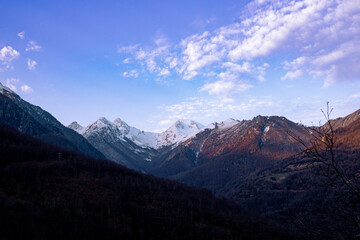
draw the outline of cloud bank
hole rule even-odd
[[[145,46],[135,45],[121,47],[117,50],[123,54],[128,54],[126,62],[130,58],[143,67],[150,73],[155,73],[160,76],[180,75],[183,80],[191,80],[201,76],[208,79],[200,91],[206,91],[210,94],[227,94],[249,90],[253,85],[266,80],[266,72],[272,70],[263,66],[273,54],[283,59],[280,69],[285,72],[281,80],[297,79],[304,75],[308,75],[323,81],[325,86],[329,86],[337,82],[351,80],[359,80],[360,68],[360,47],[360,0],[324,0],[280,1],[258,0],[247,4],[237,22],[219,28],[211,32],[207,31],[187,37],[176,44],[170,44],[164,36],[155,40],[154,46]],[[208,76],[209,72],[214,72],[212,76]],[[292,60],[289,56],[294,56]]]

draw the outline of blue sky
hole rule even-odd
[[[265,0],[243,1],[218,0],[176,1],[143,1],[0,1],[0,82],[11,88],[26,100],[47,110],[65,125],[75,120],[85,126],[103,116],[111,120],[119,117],[131,125],[145,130],[156,131],[164,130],[179,118],[189,118],[205,124],[230,118],[249,119],[257,115],[282,115],[293,121],[314,124],[323,119],[320,111],[329,100],[334,109],[333,117],[344,116],[360,108],[360,0],[338,0],[271,1]]]

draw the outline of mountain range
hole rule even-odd
[[[230,119],[205,126],[192,120],[184,119],[177,121],[163,133],[146,132],[131,126],[119,118],[111,121],[103,117],[88,126],[84,127],[75,122],[65,127],[48,112],[23,100],[14,92],[8,88],[0,85],[0,124],[4,124],[47,143],[92,157],[110,160],[115,167],[119,164],[138,171],[198,187],[209,189],[218,196],[225,197],[250,210],[296,231],[293,222],[308,222],[321,229],[314,239],[337,239],[336,234],[350,237],[357,233],[357,228],[351,228],[343,224],[360,216],[360,207],[353,193],[337,178],[330,184],[337,184],[336,187],[324,189],[327,178],[319,167],[323,163],[306,154],[314,143],[318,132],[335,134],[334,155],[341,170],[348,176],[346,181],[350,181],[357,187],[360,168],[360,110],[345,117],[332,120],[322,126],[310,127],[295,123],[281,116],[257,116],[250,120],[238,120]],[[354,213],[355,217],[344,216],[334,219],[327,214],[337,206],[350,206],[346,211]],[[328,157],[328,149],[319,148],[317,154]]]
[[[90,143],[108,159],[134,169],[160,176],[169,178],[189,184],[210,189],[216,193],[221,190],[223,186],[258,169],[270,166],[279,161],[300,152],[302,147],[300,143],[290,136],[288,132],[289,128],[295,134],[308,142],[311,136],[304,126],[292,122],[283,117],[272,116],[268,117],[258,116],[251,120],[238,121],[233,119],[229,119],[219,123],[213,123],[206,126],[191,120],[179,120],[162,133],[145,132],[130,126],[118,118],[111,122],[103,117],[86,127],[82,127],[76,122],[71,123],[68,127],[83,135]]]

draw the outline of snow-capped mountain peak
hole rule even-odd
[[[122,133],[121,133],[115,124],[104,117],[101,117],[96,121],[85,128],[82,132],[82,134],[85,138],[97,136],[108,137],[106,138],[111,139],[111,141],[124,140]]]
[[[204,128],[204,126],[203,125],[192,120],[187,119],[183,119],[177,121],[170,127],[164,132],[160,134],[161,136],[161,142],[165,145],[170,145],[184,141],[189,138],[196,135],[200,130]]]
[[[80,134],[84,134],[83,133],[85,129],[84,127],[79,124],[75,121],[73,122],[67,127],[74,130]]]
[[[119,141],[117,140],[126,141],[127,138],[141,147],[148,147],[156,149],[162,147],[180,143],[195,135],[205,127],[203,125],[192,120],[186,119],[179,120],[177,121],[163,133],[158,133],[146,132],[130,126],[125,122],[119,118],[117,118],[112,122],[102,116],[95,122],[84,128],[76,122],[71,123],[68,127],[78,132],[87,138],[91,136],[109,136],[110,141]]]
[[[104,132],[105,130],[108,132],[110,131],[115,132],[117,131],[118,133],[118,130],[115,124],[104,117],[102,117],[100,118],[92,124],[91,124],[84,129],[83,134],[85,137],[95,132],[96,133]],[[117,133],[116,133],[117,135],[119,134]],[[114,132],[113,134],[115,134]]]
[[[105,128],[105,127],[114,126],[114,123],[113,123],[104,117],[99,118],[96,122],[95,122],[86,128],[98,129]]]

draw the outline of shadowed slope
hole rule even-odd
[[[49,113],[37,106],[31,104],[23,100],[16,94],[9,89],[2,87],[0,82],[0,124],[4,124],[12,127],[23,133],[28,134],[49,143],[66,148],[77,151],[90,156],[98,158],[103,158],[104,156],[97,150],[83,137],[74,131],[64,126]]]
[[[228,201],[215,198],[209,191],[189,187],[169,180],[165,180],[135,172],[113,163],[89,158],[79,154],[52,146],[3,126],[0,127],[0,239],[7,239],[270,239],[294,239],[277,228],[242,209]]]

